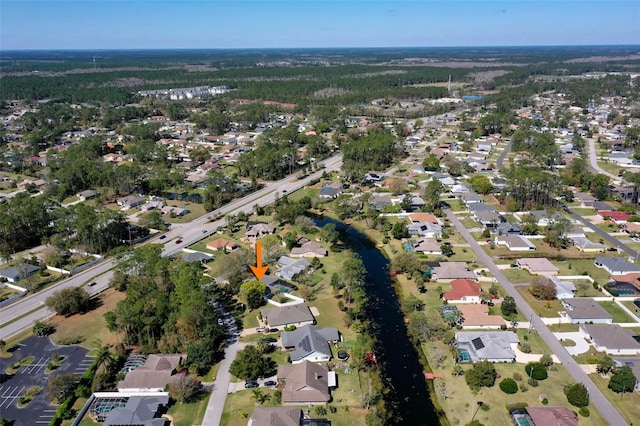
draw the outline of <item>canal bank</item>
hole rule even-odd
[[[327,223],[332,223],[347,234],[350,249],[360,256],[367,271],[367,290],[370,302],[367,309],[367,316],[371,324],[369,332],[376,341],[375,352],[384,388],[382,389],[386,408],[391,416],[388,424],[417,425],[437,425],[444,421],[444,414],[437,411],[433,403],[428,384],[424,377],[426,362],[419,347],[415,345],[408,334],[395,285],[390,276],[390,261],[365,234],[353,227],[327,217],[317,218],[313,219],[320,228]]]

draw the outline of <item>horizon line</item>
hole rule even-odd
[[[0,54],[7,52],[55,52],[64,51],[68,52],[101,51],[203,51],[262,50],[318,50],[375,49],[451,49],[455,48],[462,49],[517,48],[534,48],[599,47],[640,47],[640,43],[624,44],[626,43],[616,44],[546,44],[514,45],[462,45],[440,46],[349,46],[293,47],[217,47],[213,48],[209,47],[152,47],[130,48],[44,48],[22,49],[0,49]]]

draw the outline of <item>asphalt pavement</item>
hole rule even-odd
[[[532,325],[548,346],[553,354],[555,354],[574,380],[585,385],[589,392],[590,404],[595,407],[602,416],[611,426],[622,426],[628,424],[617,410],[606,398],[572,357],[533,310],[512,284],[495,264],[491,258],[482,248],[451,210],[446,208],[445,213],[454,226],[462,235],[476,255],[479,262],[484,263],[509,296],[513,297],[517,306],[525,317],[529,318]]]

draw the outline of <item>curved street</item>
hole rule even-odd
[[[560,343],[539,317],[496,265],[488,254],[479,245],[450,209],[446,209],[445,213],[454,226],[461,234],[475,253],[479,262],[484,263],[504,289],[508,295],[512,296],[523,315],[529,318],[532,325],[548,346],[551,352],[555,354],[574,380],[585,385],[589,391],[590,402],[608,422],[611,426],[622,426],[627,424],[615,407],[611,404],[572,357]]]

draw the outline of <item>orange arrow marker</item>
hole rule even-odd
[[[250,265],[249,266],[255,276],[260,281],[265,274],[269,267],[270,266],[262,266],[262,251],[261,242],[257,241],[256,244],[256,266]]]

